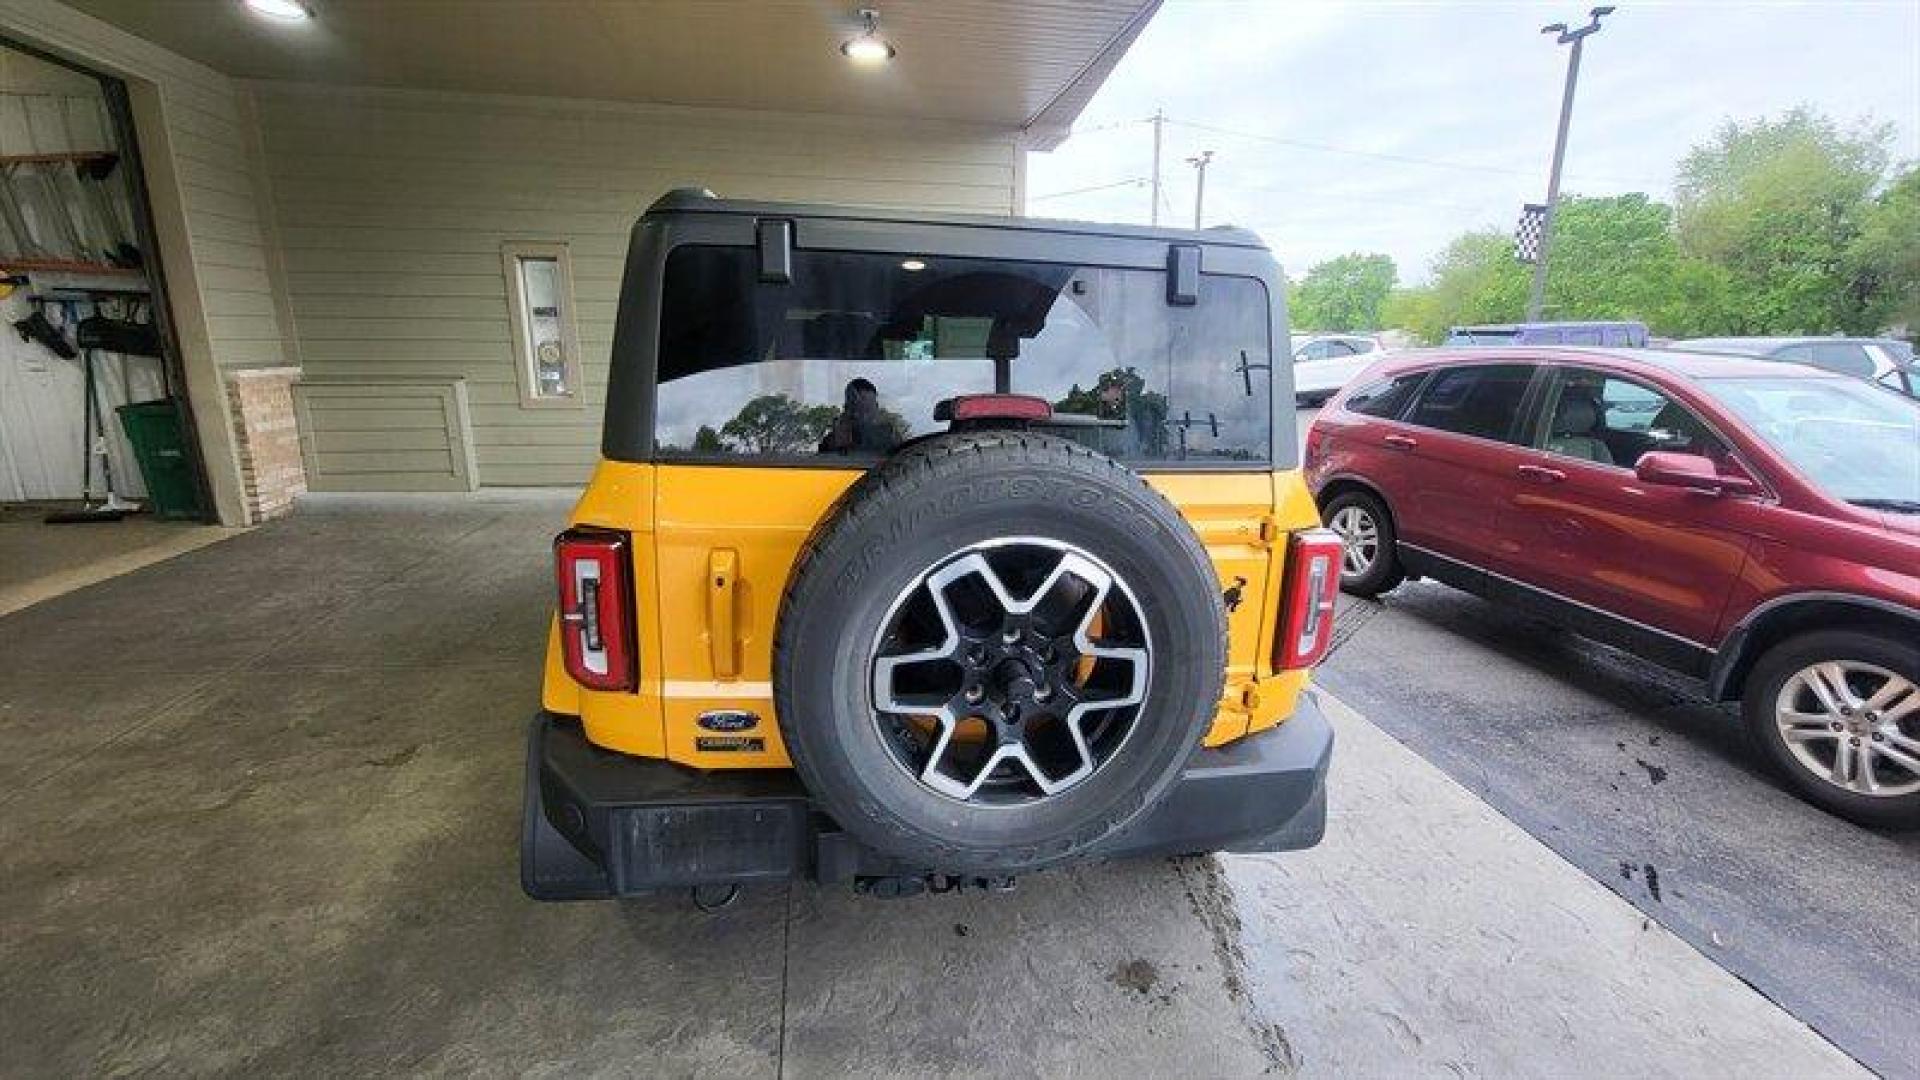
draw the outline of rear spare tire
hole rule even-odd
[[[828,514],[803,549],[783,599],[774,648],[774,696],[781,734],[803,782],[840,825],[872,848],[916,867],[945,872],[1016,872],[1071,859],[1134,821],[1166,795],[1216,713],[1222,688],[1226,638],[1219,580],[1193,532],[1170,504],[1135,474],[1110,459],[1058,438],[1013,430],[947,435],[912,445],[861,478]]]

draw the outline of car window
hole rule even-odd
[[[1816,484],[1840,499],[1886,504],[1887,508],[1920,507],[1920,402],[1892,394],[1864,382],[1784,373],[1780,376],[1711,378],[1699,380],[1703,388],[1743,421],[1751,431],[1777,449]]]
[[[1771,359],[1796,363],[1813,364],[1813,351],[1811,345],[1794,345],[1780,348],[1771,353]]]
[[[1419,426],[1487,439],[1516,442],[1516,422],[1534,367],[1528,364],[1499,364],[1447,368],[1436,373],[1426,384],[1406,421]]]
[[[1641,382],[1586,368],[1570,368],[1560,371],[1547,393],[1541,420],[1530,443],[1538,449],[1599,464],[1631,469],[1645,452],[1660,451],[1697,454],[1719,461],[1730,457],[1726,445],[1695,412],[1658,389]]]
[[[1358,350],[1349,342],[1342,340],[1328,341],[1328,350],[1327,354],[1329,358],[1336,358],[1354,355]]]
[[[1633,345],[1632,335],[1626,327],[1609,327],[1604,329],[1603,336],[1604,345],[1622,347]]]
[[[763,282],[752,247],[684,245],[668,255],[662,298],[655,439],[662,456],[756,458],[880,457],[906,439],[947,429],[934,407],[947,397],[994,392],[999,371],[1010,392],[1044,397],[1055,409],[1054,433],[1134,463],[1206,460],[1264,461],[1271,457],[1269,304],[1264,284],[1255,279],[1203,273],[1197,305],[1169,305],[1163,271],[1036,262],[812,250],[795,252],[790,282]]]
[[[1328,343],[1323,340],[1311,342],[1301,348],[1296,355],[1298,360],[1305,362],[1317,361],[1326,358],[1328,354],[1327,349]]]
[[[1369,384],[1355,391],[1346,398],[1344,406],[1347,410],[1364,415],[1385,418],[1398,418],[1427,374],[1421,371],[1401,375]]]
[[[1811,363],[1816,366],[1843,374],[1866,378],[1872,377],[1875,367],[1874,361],[1863,346],[1849,342],[1822,342],[1811,345]]]
[[[1565,331],[1563,338],[1564,343],[1574,345],[1601,345],[1601,331],[1597,328],[1574,328]]]

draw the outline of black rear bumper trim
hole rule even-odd
[[[522,888],[535,899],[556,901],[613,897],[704,885],[746,885],[793,880],[850,882],[858,878],[925,874],[927,870],[902,865],[860,844],[822,813],[791,770],[701,771],[661,760],[638,758],[601,749],[588,742],[575,719],[540,712],[529,727],[521,860]],[[1332,747],[1332,729],[1309,695],[1302,695],[1293,716],[1275,728],[1216,749],[1198,749],[1170,794],[1141,820],[1083,855],[1081,861],[1222,851],[1257,852],[1297,850],[1318,844],[1326,827],[1325,778]]]

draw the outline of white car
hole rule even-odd
[[[1347,334],[1298,335],[1291,339],[1296,403],[1302,405],[1323,403],[1378,358],[1385,346],[1379,339],[1371,336]]]

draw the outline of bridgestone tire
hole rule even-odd
[[[1221,697],[1226,644],[1220,581],[1196,536],[1171,504],[1126,467],[1069,441],[1025,432],[989,431],[943,436],[912,445],[861,478],[836,505],[805,544],[783,598],[774,646],[774,697],[781,736],[804,784],[841,827],[874,849],[915,868],[952,873],[1013,873],[1071,860],[1131,824],[1165,797],[1213,719]],[[1013,537],[1037,537],[1079,548],[1103,563],[1134,593],[1151,643],[1150,675],[1135,725],[1110,758],[1070,788],[1020,805],[979,805],[935,791],[900,764],[876,721],[871,667],[875,642],[897,599],[943,559],[979,543]]]

